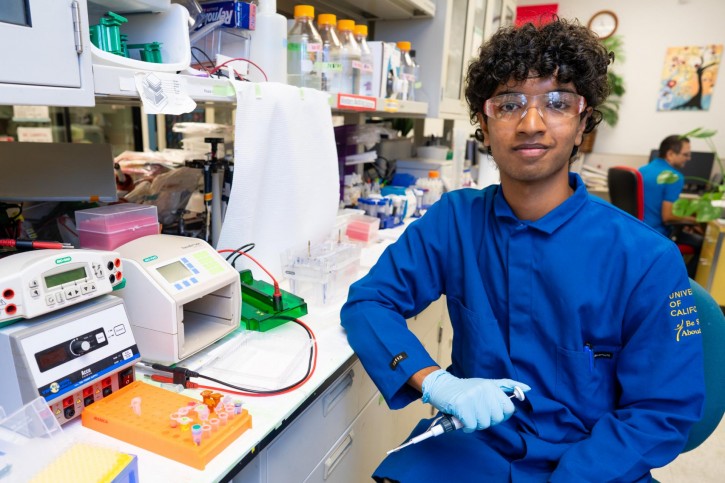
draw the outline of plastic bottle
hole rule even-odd
[[[421,178],[417,180],[416,187],[423,189],[424,193],[422,199],[422,208],[426,209],[439,200],[443,192],[443,184],[438,171],[432,170],[428,172],[428,178]]]
[[[342,67],[341,62],[341,44],[335,28],[336,24],[336,15],[330,14],[320,14],[318,17],[318,27],[322,43],[322,56],[320,65],[321,81],[321,90],[324,91],[334,93],[340,92]]]
[[[361,53],[360,64],[360,91],[355,94],[367,96],[373,96],[373,59],[372,54],[367,42],[368,29],[366,25],[355,25],[354,29],[355,37],[360,47]]]
[[[415,85],[416,81],[415,72],[415,64],[410,57],[411,43],[406,41],[397,41],[397,46],[400,51],[400,77],[402,81],[402,85],[401,100],[415,100]]]
[[[340,92],[352,94],[360,94],[361,64],[361,49],[355,38],[353,30],[355,25],[353,20],[342,19],[337,22],[337,28],[341,45],[340,54],[342,67],[340,88]]]
[[[420,66],[417,61],[416,56],[416,51],[412,48],[409,53],[412,61],[414,65],[414,74],[415,80],[413,86],[413,99],[409,99],[416,101],[427,102],[426,98],[423,92],[420,74]]]
[[[287,83],[287,23],[286,18],[276,12],[276,0],[259,0],[256,16],[256,29],[251,32],[251,36],[249,59],[263,69],[269,82]],[[256,70],[252,67],[251,71]]]
[[[290,85],[320,89],[321,85],[321,78],[319,70],[315,65],[322,53],[322,38],[313,24],[314,12],[314,7],[307,5],[296,5],[294,9],[295,22],[288,34],[287,52],[288,56],[287,70],[288,70],[287,78]]]

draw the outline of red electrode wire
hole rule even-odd
[[[207,72],[210,76],[214,74],[219,70],[231,62],[238,61],[242,61],[247,62],[255,67],[263,76],[266,82],[268,78],[264,70],[258,65],[252,61],[248,59],[244,58],[234,58],[226,61],[218,65],[209,71]]]
[[[19,249],[71,249],[74,247],[67,243],[55,242],[26,240],[4,239],[0,239],[0,247],[7,247]]]
[[[221,249],[217,251],[220,253],[237,253],[243,255],[251,260],[269,276],[273,283],[274,291],[273,296],[277,297],[281,297],[281,293],[278,282],[274,276],[257,260],[247,253],[243,251],[239,250],[229,249]]]
[[[264,397],[280,395],[294,391],[303,385],[311,378],[315,371],[317,362],[317,342],[313,332],[309,327],[298,319],[293,320],[304,327],[311,336],[313,343],[313,359],[311,368],[307,376],[296,384],[280,391],[273,391],[257,393],[252,393],[228,389],[223,387],[212,386],[195,383],[190,381],[186,382],[186,387],[194,389],[207,389],[250,397]],[[149,377],[154,381],[162,383],[173,383],[173,378],[171,377],[154,374]]]

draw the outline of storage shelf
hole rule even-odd
[[[89,12],[99,12],[104,13],[108,11],[112,11],[118,14],[123,14],[145,12],[159,12],[164,11],[170,7],[170,0],[88,0],[88,6]]]
[[[139,102],[139,98],[134,77],[137,72],[147,72],[132,69],[102,65],[93,65],[93,71],[96,100],[126,101]],[[425,117],[428,110],[428,103],[387,99],[363,98],[370,101],[367,105],[375,108],[360,109],[340,107],[336,104],[336,98],[331,96],[331,106],[336,114],[342,113],[359,112],[369,116],[390,117],[398,116],[411,117]],[[213,102],[236,103],[236,94],[229,82],[224,79],[206,78],[164,73],[164,75],[175,75],[180,79],[184,80],[189,96],[197,102]]]
[[[432,0],[311,0],[305,3],[315,7],[315,13],[331,13],[336,15],[340,18],[350,19],[364,23],[377,20],[401,20],[417,18],[430,18],[435,15],[436,7]],[[277,11],[291,17],[294,9],[294,5],[299,4],[297,0],[277,0]]]

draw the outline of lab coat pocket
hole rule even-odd
[[[603,346],[590,345],[576,351],[557,347],[557,371],[555,392],[557,400],[569,408],[574,415],[584,422],[589,429],[605,414],[613,410],[615,405],[616,377],[616,367],[620,348],[615,346]]]
[[[491,315],[476,312],[468,308],[459,300],[449,296],[448,301],[448,307],[454,335],[452,347],[452,360],[455,373],[461,377],[500,378],[503,374],[507,374],[505,360],[505,345],[496,319]]]

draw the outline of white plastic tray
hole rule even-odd
[[[91,45],[93,64],[128,68],[145,71],[168,72],[176,72],[189,68],[191,57],[188,29],[188,11],[182,5],[172,4],[165,11],[158,13],[143,13],[127,15],[128,23],[121,25],[121,32],[127,35],[129,44],[137,44],[155,42],[161,42],[161,55],[163,63],[153,63],[142,61],[136,58],[127,58],[109,53]],[[89,15],[89,21],[91,25],[98,23],[99,16]],[[130,54],[138,57],[138,50]]]

